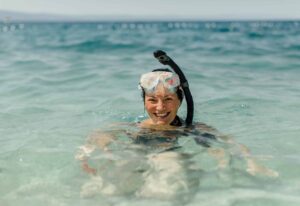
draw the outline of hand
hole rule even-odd
[[[97,170],[89,166],[87,162],[85,160],[82,164],[82,169],[89,174],[96,175],[97,171]]]
[[[247,159],[247,172],[252,175],[255,176],[256,174],[260,174],[265,175],[271,177],[278,177],[279,175],[279,173],[266,167],[262,165],[257,164],[253,159]]]
[[[208,151],[208,153],[214,157],[218,162],[218,168],[222,169],[226,168],[229,164],[229,160],[230,159],[226,158],[225,150],[221,148],[209,148]]]

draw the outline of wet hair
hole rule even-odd
[[[182,89],[181,89],[178,87],[177,86],[176,92],[177,96],[181,103],[182,102],[184,95],[183,97],[183,93]],[[154,72],[161,71],[166,72],[172,72],[172,71],[166,68],[158,68],[160,69],[155,69],[151,71]],[[142,91],[141,95],[143,99],[143,100],[145,104],[145,96],[146,94],[144,89],[142,87]]]

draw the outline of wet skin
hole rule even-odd
[[[168,90],[162,86],[158,86],[154,93],[150,93],[145,95],[145,108],[150,118],[150,119],[144,121],[145,124],[154,125],[170,125],[171,122],[175,119],[176,115],[181,103],[176,93],[172,93]]]

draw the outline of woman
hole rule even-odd
[[[158,197],[162,199],[169,199],[178,194],[188,194],[183,197],[187,197],[191,194],[190,189],[197,186],[199,179],[191,178],[196,171],[195,169],[191,169],[191,162],[188,155],[177,151],[181,146],[178,142],[178,138],[188,136],[196,131],[191,126],[187,128],[185,123],[177,114],[179,108],[182,102],[184,95],[181,86],[179,76],[167,69],[158,69],[141,76],[140,85],[145,108],[150,118],[136,124],[139,129],[136,133],[120,129],[107,132],[98,132],[90,136],[87,144],[81,147],[79,152],[76,158],[82,161],[82,167],[84,171],[97,177],[83,186],[82,191],[82,196],[89,196],[96,193],[107,194],[121,194],[134,193],[139,196],[148,197]],[[88,158],[93,151],[98,147],[107,154],[116,155],[111,152],[110,145],[117,142],[117,138],[121,133],[125,134],[134,141],[131,147],[131,151],[138,151],[134,154],[140,154],[141,158],[125,152],[127,157],[124,159],[114,156],[103,166],[94,167],[89,164]],[[126,171],[136,167],[141,168],[126,174],[126,178],[120,179],[117,183],[110,180],[106,172],[121,171],[123,176]],[[208,141],[203,141],[199,138],[197,142],[206,147],[208,146]],[[132,160],[139,163],[132,166]],[[140,179],[141,184],[133,183]],[[202,134],[198,132],[198,138]],[[124,185],[132,185],[125,188]],[[119,145],[124,144],[119,141]],[[118,162],[113,160],[118,158]],[[120,176],[119,173],[114,176]],[[130,168],[126,165],[131,165]]]
[[[156,69],[149,73],[143,74],[140,79],[140,86],[145,108],[148,114],[149,118],[135,125],[140,129],[136,132],[131,132],[121,129],[108,132],[100,132],[96,133],[89,138],[88,144],[82,146],[76,158],[82,161],[82,167],[85,172],[95,175],[103,173],[103,170],[99,171],[88,164],[88,158],[93,151],[98,147],[103,151],[110,153],[110,144],[117,142],[117,135],[124,133],[133,140],[134,145],[139,145],[138,150],[143,150],[145,155],[145,161],[141,161],[141,165],[146,162],[148,166],[139,169],[140,176],[142,184],[138,187],[133,188],[129,191],[144,197],[146,196],[165,198],[170,198],[179,192],[188,193],[190,186],[194,187],[198,184],[198,180],[189,178],[189,174],[199,171],[189,169],[191,165],[191,161],[181,161],[186,155],[176,151],[183,146],[177,142],[180,137],[187,137],[194,140],[198,144],[208,149],[208,153],[218,160],[218,168],[226,168],[228,164],[229,160],[226,156],[223,148],[214,147],[210,147],[213,142],[224,142],[233,145],[239,149],[241,154],[245,159],[248,166],[247,171],[251,174],[262,173],[271,176],[277,176],[277,173],[269,169],[259,165],[251,158],[249,151],[245,146],[235,143],[229,138],[219,134],[215,129],[202,123],[192,124],[193,114],[193,102],[192,97],[189,91],[187,81],[178,66],[171,60],[170,64],[175,71],[179,69],[180,71],[175,73],[167,69]],[[98,192],[108,194],[116,194],[121,186],[109,183],[104,183],[103,177],[100,182],[101,188]],[[178,110],[183,100],[184,95],[187,101],[188,112],[185,122],[177,115]],[[130,164],[130,158],[121,164],[122,166]],[[170,61],[170,58],[164,53],[165,57],[161,59]],[[125,180],[133,181],[129,173]],[[96,188],[88,185],[84,190],[89,191],[87,188]],[[114,170],[125,170],[119,168]]]

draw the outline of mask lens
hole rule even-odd
[[[173,73],[170,73],[171,75],[166,76],[162,81],[164,85],[164,87],[168,88],[169,89],[175,90],[180,84],[180,81],[177,75],[173,75]]]
[[[147,93],[150,92],[154,92],[158,84],[162,82],[163,86],[172,92],[175,92],[177,87],[180,85],[180,81],[178,75],[174,73],[170,72],[165,72],[155,71],[157,72],[152,72],[145,74],[141,76],[140,83],[141,87],[143,87]]]
[[[155,75],[153,75],[153,71],[152,73],[149,73],[142,75],[140,82],[141,87],[145,89],[147,93],[148,92],[152,92],[151,91],[153,92],[155,89],[159,81],[159,78]]]

